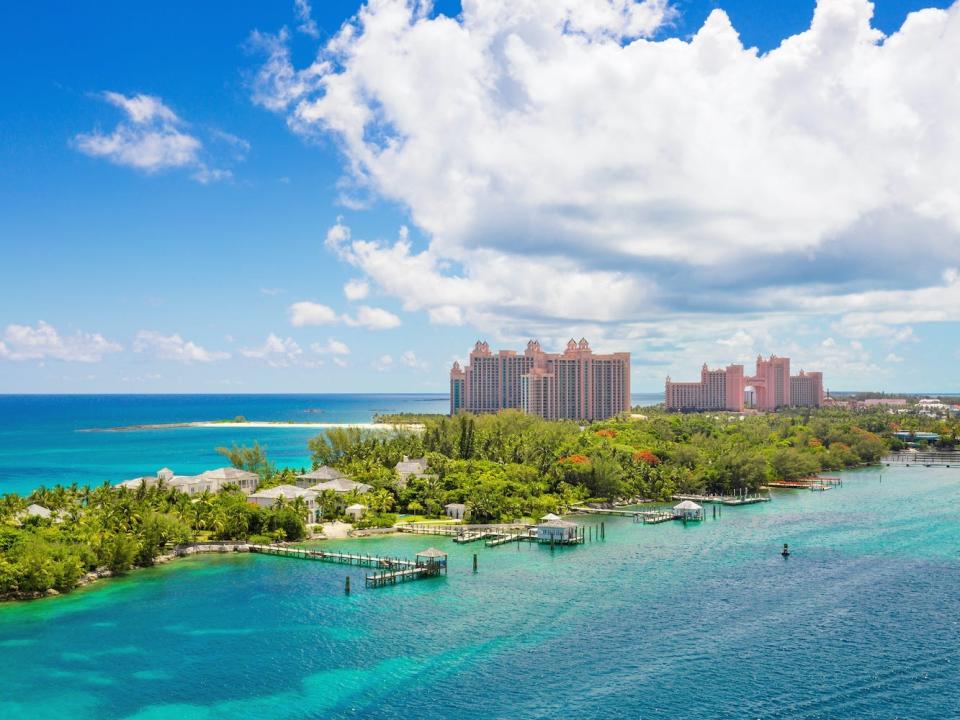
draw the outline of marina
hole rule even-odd
[[[912,451],[893,453],[883,458],[882,463],[887,466],[900,465],[908,467],[912,466],[960,468],[960,452],[931,452]]]

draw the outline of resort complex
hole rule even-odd
[[[478,341],[470,354],[468,366],[462,367],[456,361],[450,372],[450,413],[455,415],[461,412],[481,413],[495,413],[505,409],[516,409],[548,419],[602,420],[630,409],[630,353],[594,354],[585,338],[578,341],[571,339],[562,353],[548,353],[543,351],[538,341],[530,340],[522,354],[509,350],[491,351],[488,343]]]
[[[747,408],[770,411],[785,407],[820,407],[824,402],[823,380],[822,373],[802,371],[797,375],[790,375],[790,358],[771,355],[767,360],[758,355],[754,376],[746,376],[743,364],[732,364],[722,369],[710,369],[706,363],[702,366],[700,380],[693,382],[674,382],[668,375],[665,385],[665,405],[668,410],[722,410],[740,412]]]

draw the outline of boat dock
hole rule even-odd
[[[729,496],[719,495],[704,495],[682,494],[676,494],[671,497],[678,501],[685,501],[687,500],[701,504],[719,504],[729,506],[737,506],[754,504],[771,501],[770,496],[756,494],[752,495],[746,494],[738,494]]]
[[[249,545],[249,552],[276,556],[360,566],[391,569],[396,568],[415,568],[415,562],[398,558],[308,549],[304,548],[269,545]]]
[[[635,513],[634,518],[634,522],[645,524],[656,524],[674,520],[675,516],[672,510],[662,509],[657,510],[651,510]]]
[[[934,467],[951,467],[960,468],[960,452],[943,451],[939,452],[921,452],[901,452],[893,453],[882,459],[882,463],[888,466],[895,465]]]
[[[632,517],[638,513],[638,510],[624,509],[593,508],[584,506],[570,506],[570,512],[592,514],[611,515],[628,517]]]
[[[439,575],[447,573],[447,554],[432,547],[417,554],[415,560],[378,556],[269,545],[249,545],[249,552],[297,559],[310,560],[375,568],[379,571],[365,577],[366,587],[375,588]],[[346,588],[349,593],[349,576]]]
[[[814,476],[810,477],[802,478],[791,480],[774,480],[766,483],[766,487],[771,488],[825,490],[831,487],[842,487],[842,478],[838,477],[824,476]]]

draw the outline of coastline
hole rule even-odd
[[[112,578],[125,578],[135,574],[139,571],[170,563],[180,559],[202,555],[222,555],[232,553],[249,553],[250,540],[230,540],[198,542],[179,546],[156,557],[151,565],[137,565],[122,573],[115,573],[105,567],[85,573],[71,589],[62,591],[51,588],[45,591],[17,592],[0,596],[0,605],[11,603],[28,602],[50,598],[71,595],[77,590],[87,588],[101,580]],[[396,528],[365,529],[355,530],[352,524],[336,521],[322,525],[322,534],[299,541],[278,543],[278,547],[296,547],[312,543],[333,540],[353,540],[399,533]]]
[[[241,422],[225,421],[193,421],[189,422],[153,424],[145,424],[104,428],[84,428],[76,431],[86,433],[129,432],[187,428],[257,428],[261,429],[272,428],[319,429],[344,428],[355,428],[363,430],[398,430],[403,429],[421,431],[425,428],[422,423],[339,423],[276,421],[245,421]]]

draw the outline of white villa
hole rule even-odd
[[[359,494],[367,493],[373,489],[371,485],[361,483],[342,477],[313,485],[308,489],[316,493],[319,493],[325,490],[332,490],[339,494],[346,494],[352,492]]]
[[[395,468],[398,478],[398,482],[401,487],[405,486],[410,477],[424,477],[428,475],[427,471],[428,463],[427,459],[422,457],[412,459],[406,456],[404,456],[402,461],[397,464]]]
[[[236,485],[246,494],[252,493],[256,488],[260,479],[258,474],[231,467],[224,467],[206,471],[198,475],[179,476],[174,474],[169,468],[164,468],[158,471],[156,476],[145,476],[124,481],[115,486],[133,490],[139,489],[141,486],[152,487],[162,480],[166,485],[191,495],[199,494],[205,491],[216,493],[231,484]]]
[[[273,507],[281,497],[287,502],[291,502],[297,498],[303,498],[306,504],[308,512],[308,520],[312,523],[316,515],[317,507],[316,503],[317,493],[291,485],[280,485],[275,487],[264,489],[250,495],[248,500],[252,503],[265,508]]]
[[[536,527],[536,535],[538,542],[545,543],[565,543],[576,542],[578,526],[572,522],[557,519],[540,523]]]
[[[327,466],[321,466],[316,469],[308,473],[298,476],[296,480],[296,485],[303,488],[309,488],[319,483],[327,482],[336,480],[345,479],[344,475],[334,468]]]

